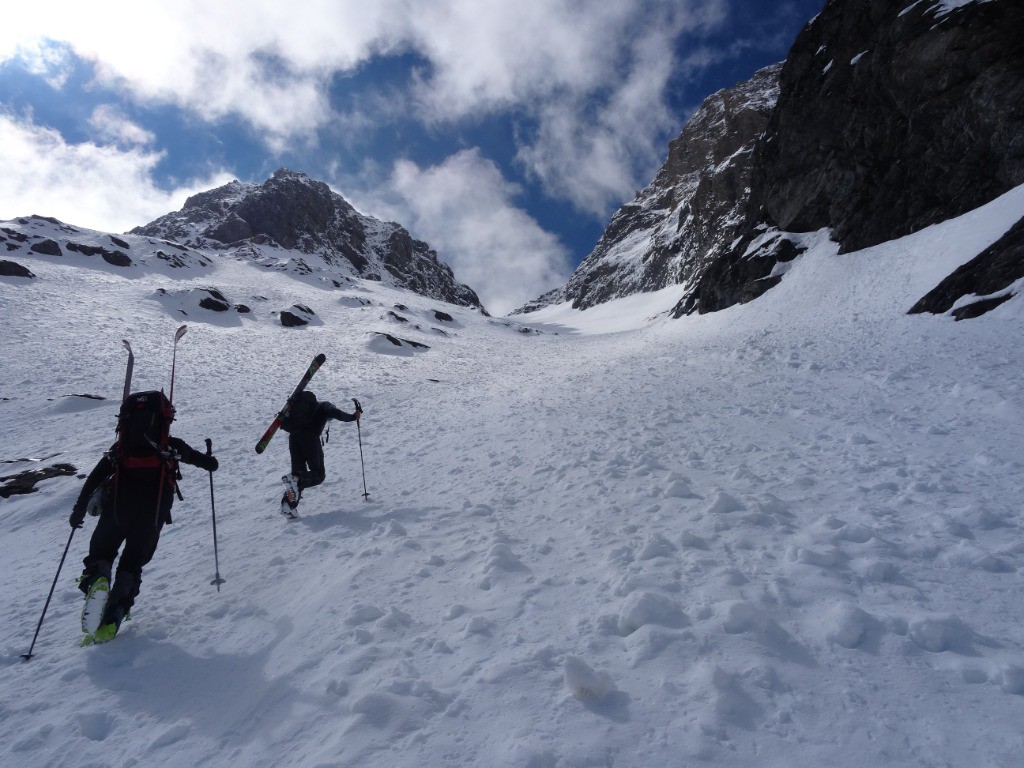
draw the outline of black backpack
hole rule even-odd
[[[167,449],[171,423],[174,417],[174,408],[162,391],[134,392],[123,401],[118,417],[116,459],[118,470],[159,469],[167,460],[159,454]]]
[[[290,406],[282,417],[281,428],[289,433],[303,430],[312,426],[318,403],[315,394],[304,389],[290,402]]]

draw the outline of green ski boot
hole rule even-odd
[[[81,619],[82,631],[88,635],[93,634],[100,626],[110,589],[109,579],[103,576],[98,576],[86,591],[85,603],[82,610]]]

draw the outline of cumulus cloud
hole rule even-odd
[[[534,219],[514,204],[518,188],[503,177],[500,170],[476,150],[465,150],[449,157],[439,165],[424,168],[410,161],[401,161],[395,165],[385,190],[356,197],[361,207],[381,217],[402,221],[414,236],[427,241],[453,269],[458,280],[471,286],[492,314],[504,315],[535,297],[565,282],[571,273],[568,252],[555,236],[541,228]]]
[[[292,0],[250,0],[243,6],[194,0],[117,1],[97,6],[69,0],[18,4],[5,12],[7,28],[19,30],[22,54],[43,38],[61,42],[94,66],[99,84],[126,93],[138,101],[176,104],[212,122],[233,114],[251,123],[272,150],[280,152],[296,140],[316,141],[317,133],[335,120],[328,91],[335,74],[354,71],[375,57],[413,51],[427,63],[411,77],[411,92],[404,98],[413,118],[427,125],[475,119],[504,110],[527,122],[519,159],[551,193],[564,197],[581,209],[603,216],[626,193],[645,183],[665,148],[651,145],[675,121],[666,111],[664,89],[676,56],[674,44],[681,35],[722,23],[727,0],[516,0],[437,0],[427,3],[410,0]],[[387,108],[364,119],[349,113],[344,119],[363,126],[388,118]],[[0,43],[0,60],[18,54],[12,43]],[[572,154],[581,158],[572,167],[564,159]]]
[[[100,140],[104,143],[113,143],[124,146],[142,146],[153,143],[156,138],[155,134],[141,127],[132,121],[117,107],[113,105],[102,105],[94,109],[89,119],[89,125]]]
[[[109,232],[121,232],[145,223],[169,211],[179,209],[190,194],[229,182],[231,176],[219,171],[169,191],[157,188],[152,179],[153,170],[162,155],[137,148],[122,150],[115,146],[91,143],[69,144],[57,132],[27,121],[0,114],[0,165],[4,170],[0,191],[0,220],[31,214],[53,216],[71,224]],[[31,201],[32,210],[25,210],[26,201]]]

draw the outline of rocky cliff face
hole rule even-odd
[[[780,94],[766,132],[754,149],[749,216],[736,247],[717,254],[697,285],[678,305],[674,315],[717,310],[759,294],[758,285],[770,287],[775,267],[795,254],[790,234],[827,228],[844,253],[897,238],[978,207],[1024,181],[1024,6],[1010,0],[829,0],[820,14],[800,33],[780,73]],[[766,244],[764,232],[776,233]]]
[[[452,271],[426,243],[414,239],[402,226],[359,214],[348,202],[325,185],[302,174],[282,169],[261,185],[234,183],[190,197],[182,209],[133,230],[131,234],[171,240],[198,249],[212,249],[233,253],[270,267],[282,267],[303,274],[317,273],[336,278],[356,277],[382,281],[432,298],[463,306],[482,308],[475,291],[456,281]]]
[[[583,261],[565,287],[537,299],[519,311],[528,311],[547,304],[571,300],[575,308],[585,309],[618,297],[658,290],[670,285],[690,283],[702,275],[712,257],[728,247],[745,219],[749,199],[752,151],[758,136],[764,131],[778,95],[779,64],[758,71],[750,80],[709,96],[688,122],[679,137],[670,143],[668,159],[652,183],[616,212],[592,253]]]
[[[564,287],[533,302],[523,310],[569,299],[579,309],[619,297],[676,284],[686,287],[673,315],[714,311],[756,298],[782,280],[783,264],[802,252],[800,234],[827,228],[844,253],[888,241],[976,208],[1024,181],[1024,3],[1013,0],[828,0],[820,14],[803,28],[783,65],[758,72],[750,81],[710,96],[672,144],[668,159],[652,184],[615,214],[597,246]],[[998,290],[1024,275],[1024,262],[1012,237],[993,247],[970,272],[950,282],[938,293],[943,299],[922,302],[917,311],[948,305],[949,292],[992,294],[994,274],[1002,277]],[[983,285],[971,277],[986,274]]]

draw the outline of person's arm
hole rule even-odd
[[[341,421],[348,422],[356,421],[359,419],[361,412],[357,411],[351,414],[345,412],[336,407],[331,402],[323,402],[323,411],[329,418]]]
[[[88,476],[74,505],[69,521],[73,528],[80,528],[84,521],[89,500],[95,492],[110,475],[113,471],[113,464],[108,451],[103,456]]]
[[[215,456],[197,451],[180,438],[172,437],[169,440],[169,446],[178,456],[182,462],[205,469],[211,472],[215,471],[219,468],[219,463]]]

